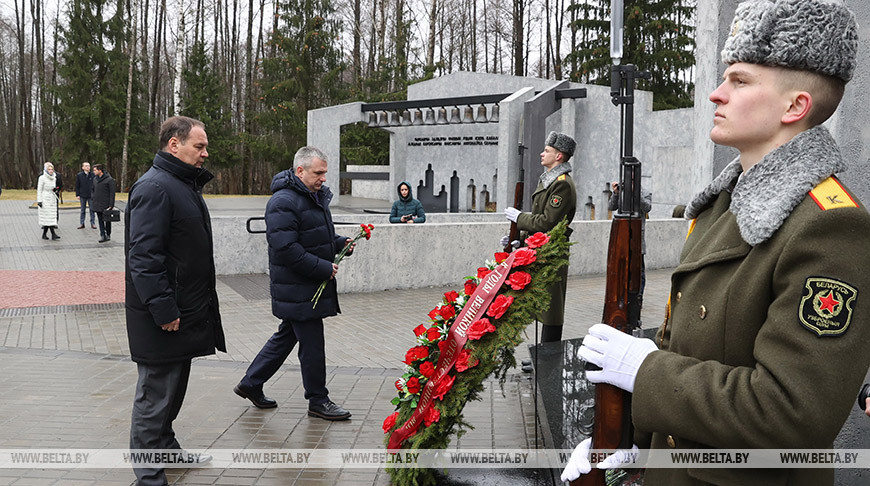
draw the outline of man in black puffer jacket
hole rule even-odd
[[[171,425],[180,411],[187,387],[193,357],[215,354],[216,349],[226,352],[216,292],[212,234],[209,213],[201,194],[202,186],[214,177],[201,166],[208,154],[206,149],[208,142],[203,123],[187,117],[172,117],[163,124],[160,131],[161,151],[156,154],[152,166],[131,188],[125,213],[126,303],[127,332],[132,359],[137,363],[139,375],[133,407],[130,441],[131,449],[174,449],[180,451],[176,463],[208,462],[208,456],[183,454]],[[164,485],[168,482],[162,468],[134,466],[138,485]]]
[[[286,359],[297,342],[305,395],[309,403],[308,415],[330,420],[344,420],[352,416],[348,411],[329,400],[326,382],[323,318],[340,314],[335,277],[339,267],[332,260],[351,239],[335,234],[329,206],[332,196],[330,189],[323,185],[327,171],[327,158],[321,151],[313,147],[303,147],[295,154],[293,171],[287,170],[278,173],[273,179],[271,187],[273,195],[267,205],[265,217],[266,221],[273,315],[283,320],[277,331],[262,348],[233,392],[249,400],[258,408],[273,408],[278,405],[276,401],[264,395],[263,384],[270,379]],[[311,299],[323,281],[328,282],[315,308]]]

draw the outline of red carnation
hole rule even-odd
[[[396,389],[401,391],[403,388],[403,384],[402,386],[401,380],[396,380],[396,381],[394,384],[396,388]]]
[[[424,414],[423,419],[424,417],[424,423],[426,427],[430,426],[434,423],[440,421],[440,412],[433,404]]]
[[[441,336],[441,332],[440,331],[437,327],[434,326],[426,330],[426,335],[427,339],[431,342],[434,342],[439,340]]]
[[[452,304],[442,305],[439,311],[439,313],[444,320],[448,320],[452,318],[456,315],[455,309]]]
[[[477,287],[477,285],[474,281],[469,279],[465,281],[464,288],[464,292],[467,296],[471,296],[473,294]]]
[[[382,426],[384,433],[388,433],[394,426],[398,417],[399,413],[398,411],[388,416],[384,421]]]
[[[428,348],[423,346],[416,346],[409,349],[407,353],[405,358],[404,363],[410,365],[414,362],[421,359],[425,359],[429,355]]]
[[[458,292],[454,291],[451,291],[444,294],[445,301],[448,303],[452,303],[456,301],[457,300],[459,296]]]
[[[418,377],[411,377],[406,384],[409,394],[416,394],[420,392],[421,387],[419,381]]]
[[[520,271],[516,271],[510,275],[506,282],[513,290],[523,290],[531,281],[531,275],[525,272]]]
[[[533,249],[538,248],[547,244],[550,239],[548,235],[544,233],[538,232],[525,239],[526,246]]]
[[[436,321],[439,316],[439,307],[437,307],[433,309],[428,313],[428,316],[431,320]]]
[[[516,255],[512,265],[512,267],[522,266],[527,265],[536,261],[536,251],[530,248],[524,247],[516,250],[515,255]]]
[[[485,267],[479,267],[477,270],[477,279],[481,279],[485,278],[488,273],[490,273],[489,269]]]
[[[467,335],[469,339],[474,340],[478,340],[486,333],[495,331],[496,329],[487,318],[483,318],[473,322],[469,327],[467,331]]]
[[[415,327],[413,331],[415,335],[419,337],[420,336],[426,332],[426,327],[422,324],[421,324],[416,327]]]
[[[453,385],[455,377],[448,375],[446,375],[437,383],[435,385],[433,397],[437,399],[443,399],[444,395],[449,392]]]
[[[462,372],[477,365],[480,362],[477,360],[471,361],[471,351],[467,349],[463,349],[458,356],[456,362],[455,367],[458,372]]]
[[[424,361],[420,366],[419,370],[421,375],[430,380],[435,373],[435,368],[431,361]]]
[[[514,298],[510,296],[498,295],[494,300],[488,309],[487,314],[495,319],[502,317],[502,316],[510,306],[512,303]]]
[[[505,252],[496,252],[494,255],[495,261],[496,263],[500,263],[507,259],[509,255],[509,253]]]

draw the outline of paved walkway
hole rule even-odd
[[[100,244],[98,230],[78,229],[78,210],[60,210],[60,241],[41,240],[35,212],[19,201],[0,201],[0,292],[0,424],[0,449],[52,447],[102,449],[127,448],[130,412],[136,379],[136,366],[130,361],[124,321],[120,274],[123,270],[122,224],[115,224],[112,242]],[[341,295],[343,314],[326,320],[326,350],[331,398],[353,412],[353,420],[333,424],[307,417],[297,357],[293,354],[265,390],[280,403],[278,409],[261,411],[231,393],[247,366],[279,323],[271,314],[267,278],[263,275],[219,276],[218,290],[229,352],[195,360],[183,409],[175,424],[180,443],[187,448],[383,448],[382,420],[394,409],[389,402],[395,392],[392,383],[401,373],[401,358],[414,341],[413,330],[450,287]],[[536,439],[531,381],[518,371],[511,375],[502,394],[497,383],[489,382],[481,401],[468,404],[464,417],[476,428],[450,444],[473,448],[534,448]],[[303,485],[362,484],[389,485],[388,475],[382,470],[344,469],[212,469],[170,470],[170,480],[176,484],[296,484]],[[57,484],[130,484],[134,478],[130,470],[0,469],[0,485]],[[564,338],[579,337],[601,317],[604,279],[600,277],[570,278]],[[670,271],[652,269],[648,274],[643,317],[647,328],[658,324],[663,315]],[[208,200],[213,213],[243,211],[256,216],[265,204],[264,198]],[[518,347],[517,359],[529,356],[526,344]],[[389,311],[397,300],[403,303],[401,313]],[[535,341],[531,327],[526,341]]]

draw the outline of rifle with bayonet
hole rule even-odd
[[[523,144],[524,129],[523,122],[521,118],[519,131],[520,139],[518,147],[518,151],[520,158],[519,176],[515,186],[514,203],[513,207],[522,212],[524,193],[524,153],[527,148]],[[520,233],[517,222],[511,221],[508,242],[503,251],[510,253],[514,249],[513,242],[518,241],[520,237]]]
[[[613,0],[611,15],[611,55],[613,62],[611,73],[611,93],[612,103],[621,109],[620,148],[620,190],[618,211],[613,217],[608,248],[605,299],[602,322],[628,334],[633,334],[640,329],[640,289],[642,257],[641,224],[644,216],[641,206],[641,163],[633,154],[633,110],[635,82],[637,78],[649,78],[648,73],[639,72],[634,65],[622,65],[623,9],[623,0]],[[592,432],[592,449],[597,450],[631,449],[633,442],[633,429],[631,417],[631,394],[607,383],[598,383],[595,388],[594,418]],[[590,472],[571,482],[572,486],[601,486],[606,484],[605,471],[593,467]],[[587,369],[595,369],[594,365],[587,364]]]

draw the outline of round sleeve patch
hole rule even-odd
[[[558,195],[554,195],[550,198],[549,203],[551,207],[557,208],[561,206],[563,200],[562,196]]]
[[[801,323],[805,328],[821,337],[835,337],[843,335],[850,325],[852,314],[858,291],[853,286],[841,281],[824,277],[808,277],[805,283],[805,293],[800,303],[799,316]]]

